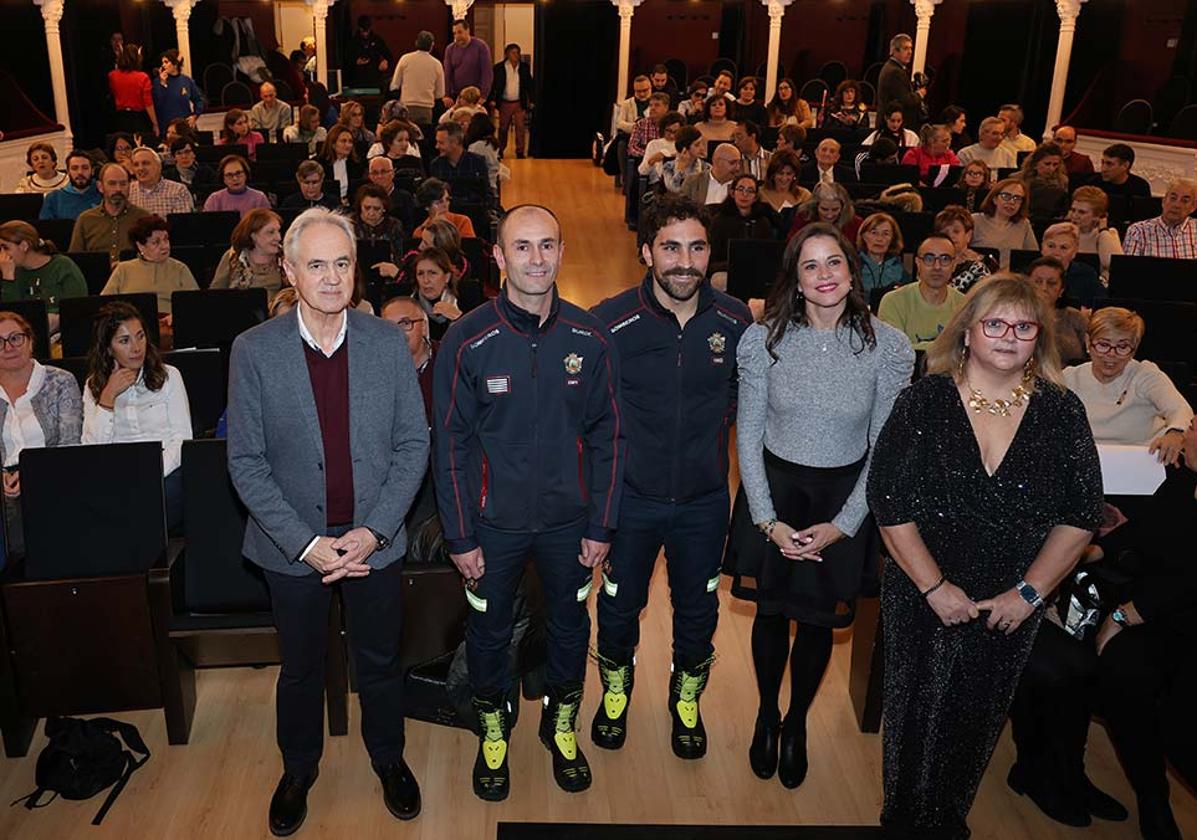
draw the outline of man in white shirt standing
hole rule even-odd
[[[515,129],[516,158],[525,158],[526,115],[533,107],[533,83],[528,63],[521,61],[521,50],[518,44],[510,43],[505,47],[504,60],[494,66],[492,87],[488,97],[488,106],[498,109],[500,119],[499,136],[501,158],[507,144],[508,132],[514,123]]]
[[[415,50],[402,56],[397,63],[389,89],[400,92],[400,103],[406,107],[411,120],[420,126],[431,126],[433,122],[433,108],[435,103],[445,95],[445,81],[443,64],[430,54],[434,44],[434,36],[429,31],[420,31],[415,42]]]

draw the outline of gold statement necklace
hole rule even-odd
[[[1030,385],[1033,378],[1028,372],[1023,378],[1019,385],[1012,389],[1010,399],[988,399],[980,390],[975,388],[966,379],[966,386],[969,390],[970,396],[968,403],[971,409],[976,413],[986,412],[993,416],[1009,417],[1013,408],[1021,407],[1031,394]]]

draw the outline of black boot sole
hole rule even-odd
[[[552,738],[541,735],[540,739],[546,750],[552,755],[554,762],[553,778],[555,782],[560,789],[568,793],[578,793],[589,789],[593,781],[592,775],[588,773],[586,777],[580,781],[572,781],[568,779],[563,779],[558,773],[556,767],[556,758],[559,753]]]
[[[302,826],[306,820],[307,812],[306,806],[302,815],[295,825],[287,829],[277,829],[272,825],[268,826],[272,835],[278,837],[287,837],[296,833]]]

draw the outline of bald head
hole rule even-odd
[[[840,144],[835,140],[831,138],[826,138],[820,142],[816,148],[815,153],[816,160],[819,166],[825,170],[833,167],[840,161],[841,148]]]
[[[740,150],[732,143],[721,143],[715,149],[711,157],[711,174],[719,183],[725,183],[739,173],[742,156]]]
[[[556,233],[556,241],[561,242],[561,230],[559,220],[549,209],[540,205],[530,204],[525,204],[514,207],[503,216],[498,225],[496,232],[496,242],[500,247],[504,247],[506,242],[504,235],[505,231],[522,229],[526,225],[534,226],[542,230],[546,224],[551,224],[552,228]]]
[[[261,101],[268,104],[273,104],[277,99],[277,91],[274,85],[270,82],[263,82],[260,87],[259,94]]]

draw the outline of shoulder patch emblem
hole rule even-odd
[[[581,372],[584,358],[575,353],[571,352],[563,361],[566,372],[571,375],[575,375]]]
[[[724,335],[718,331],[711,334],[708,338],[708,343],[710,350],[714,353],[723,353],[726,348],[726,339]]]

